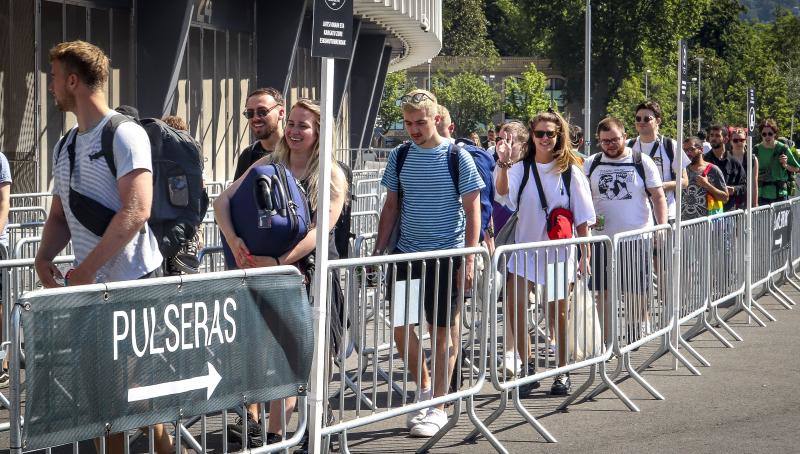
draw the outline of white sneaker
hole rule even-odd
[[[445,426],[448,420],[447,415],[444,411],[436,408],[429,408],[425,417],[421,419],[418,423],[411,428],[410,433],[411,437],[423,437],[428,438],[434,436],[441,428]]]
[[[503,357],[502,362],[502,371],[508,379],[514,378],[520,374],[522,370],[523,365],[521,360],[515,351],[506,351]]]
[[[406,425],[409,430],[420,422],[427,414],[428,408],[424,408],[417,411],[408,413],[406,415]],[[419,402],[429,400],[432,398],[432,389],[428,389],[419,392],[418,396],[416,401]]]

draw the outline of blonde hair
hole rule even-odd
[[[409,112],[413,112],[422,110],[426,112],[427,115],[432,117],[439,114],[439,108],[438,101],[435,95],[429,91],[422,89],[415,89],[405,94],[404,97],[409,96],[420,94],[427,96],[419,102],[408,101],[406,102],[402,102],[402,109],[404,113]]]
[[[444,106],[440,104],[438,106],[438,113],[442,118],[442,122],[448,125],[452,123],[452,120],[448,109]]]
[[[109,71],[109,59],[99,47],[84,41],[76,40],[77,41],[63,42],[58,44],[51,49],[49,53],[50,62],[57,61],[61,62],[68,74],[76,74],[81,81],[93,91],[98,91],[102,89],[108,79]]]
[[[314,101],[309,99],[301,98],[292,106],[290,112],[296,108],[301,108],[311,112],[314,118],[313,126],[317,137],[311,155],[307,164],[305,176],[295,175],[295,177],[304,181],[304,187],[311,209],[316,212],[317,208],[317,202],[319,175],[319,147],[320,121],[321,113],[320,106]],[[289,167],[291,152],[287,140],[287,136],[285,133],[276,147],[275,151],[269,155],[270,162],[283,164],[284,166]],[[331,197],[333,198],[339,195],[340,191],[332,177],[331,186]],[[348,189],[344,187],[344,192]]]
[[[535,144],[532,138],[536,125],[541,122],[548,122],[556,124],[556,143],[553,150],[553,156],[555,160],[555,164],[554,168],[559,174],[569,170],[570,166],[575,165],[581,167],[582,161],[573,148],[569,135],[570,127],[568,123],[558,112],[550,111],[540,113],[530,121],[530,125],[531,135],[527,142],[529,149],[526,154],[525,158],[532,161],[535,156]]]

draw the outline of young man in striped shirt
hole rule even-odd
[[[401,98],[405,127],[413,142],[399,146],[391,152],[382,182],[387,189],[386,201],[382,211],[374,254],[426,252],[452,248],[477,246],[481,222],[479,194],[484,185],[469,153],[459,147],[457,180],[452,176],[449,164],[451,143],[437,133],[437,124],[441,121],[435,96],[426,90],[414,90]],[[472,288],[474,257],[468,256],[463,260],[455,258],[451,267],[449,260],[429,260],[413,262],[409,276],[407,262],[398,263],[396,275],[387,277],[387,284],[402,283],[413,290],[412,281],[423,278],[420,286],[428,329],[435,342],[430,364],[436,375],[432,380],[420,348],[419,338],[410,324],[416,323],[409,317],[409,323],[404,323],[404,316],[399,317],[401,323],[395,323],[394,338],[401,358],[407,358],[412,380],[417,382],[419,401],[446,395],[460,346],[459,331],[461,305],[463,301],[461,285],[466,289]],[[410,413],[407,422],[412,436],[431,437],[443,427],[448,419],[441,404],[418,413]],[[394,226],[399,216],[400,234],[395,250],[385,251]],[[417,307],[416,295],[410,295],[409,313]],[[406,299],[398,296],[394,304],[405,304]],[[398,173],[398,155],[405,155]]]

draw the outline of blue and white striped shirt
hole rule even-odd
[[[400,236],[397,247],[400,251],[408,253],[463,247],[465,240],[465,216],[460,196],[481,189],[485,186],[469,153],[459,147],[459,187],[457,192],[450,175],[448,160],[448,150],[450,142],[446,141],[434,148],[420,148],[416,144],[412,144],[402,168],[400,176],[403,192],[401,211]],[[397,147],[390,154],[381,184],[391,191],[398,192],[399,188],[396,169]]]

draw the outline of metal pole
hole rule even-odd
[[[428,59],[428,74],[427,87],[428,91],[431,91],[432,87],[431,73],[431,69],[432,59]]]
[[[753,243],[752,226],[752,208],[753,176],[752,171],[753,141],[751,129],[754,125],[754,113],[750,113],[750,108],[751,88],[747,93],[747,117],[748,126],[747,137],[747,152],[745,157],[747,165],[746,216],[746,221],[745,234],[746,240],[745,263],[745,275],[746,279],[743,306],[750,308],[752,300],[752,247]],[[748,323],[750,322],[748,316]]]
[[[689,124],[689,128],[688,128],[690,132],[694,130],[692,126],[692,85],[694,84],[689,84],[689,88],[688,86],[689,92],[689,110],[688,108],[689,116],[688,122]]]
[[[697,58],[698,64],[698,98],[697,107],[698,111],[697,116],[697,129],[698,133],[700,132],[702,127],[701,124],[701,86],[702,76],[701,74],[703,58]]]
[[[584,128],[585,148],[584,150],[587,155],[591,154],[591,90],[591,26],[592,22],[591,13],[591,0],[586,0],[585,25],[585,77],[584,104]]]
[[[679,345],[680,327],[678,320],[680,316],[679,308],[681,299],[681,259],[682,237],[681,231],[682,219],[682,170],[677,175],[675,194],[676,206],[676,218],[673,245],[673,289],[672,308],[674,326],[670,340],[676,351]],[[683,123],[684,115],[684,103],[681,93],[681,82],[683,78],[683,67],[686,62],[682,61],[684,44],[682,39],[679,44],[677,111],[677,136],[678,150],[682,150],[684,131]],[[675,155],[678,161],[678,169],[683,169],[683,152],[678,151]],[[677,371],[678,363],[678,358],[673,355],[672,364],[672,369]]]
[[[648,69],[646,70],[645,71],[645,99],[649,101],[649,73],[652,71]]]
[[[321,433],[324,411],[325,358],[328,342],[326,330],[328,251],[330,224],[329,214],[330,206],[330,189],[333,145],[334,121],[333,113],[334,75],[334,58],[322,58],[321,95],[320,150],[320,171],[317,201],[316,267],[313,283],[314,331],[316,340],[312,365],[312,376],[309,385],[308,397],[310,410],[309,431],[310,452],[322,452]]]

